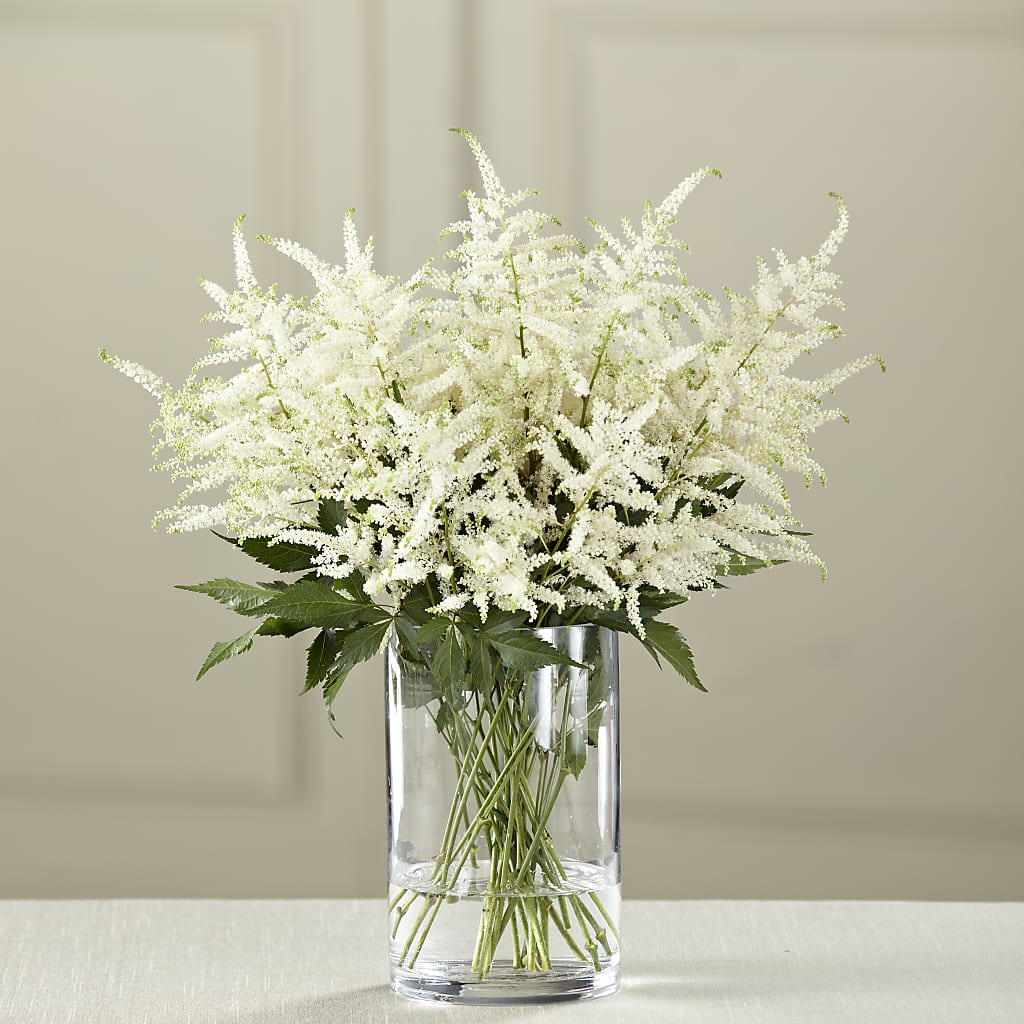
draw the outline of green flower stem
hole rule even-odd
[[[611,945],[608,939],[606,930],[590,912],[580,898],[577,896],[572,898],[574,908],[578,914],[582,914],[593,929],[597,940],[603,947],[607,955],[612,955],[612,950]]]
[[[517,762],[533,738],[532,734],[528,729],[510,754],[504,768],[492,785],[489,793],[462,839],[452,848],[439,856],[434,878],[443,890],[449,886],[449,872],[455,857],[464,850],[450,877],[456,880],[465,865],[480,833],[488,822],[487,815],[500,797],[503,783],[516,766]],[[422,911],[416,920],[399,962],[403,964],[418,930],[423,929],[412,960],[409,965],[410,969],[415,961],[437,912],[436,907],[428,917]],[[474,775],[478,773],[482,756],[477,757],[473,771]],[[497,722],[493,719],[487,737],[492,736]],[[509,687],[501,702],[506,702],[513,689]],[[449,825],[458,816],[449,814]],[[468,794],[467,788],[463,793],[463,804]],[[439,899],[434,895],[428,899]]]
[[[400,957],[399,964],[402,965],[409,953],[411,947],[418,931],[432,905],[440,903],[441,897],[434,895],[427,895],[424,900],[424,904],[414,924]],[[411,970],[412,964],[409,965]]]
[[[416,899],[423,895],[424,902],[410,928],[398,963],[412,968],[423,951],[447,889],[458,880],[470,858],[474,865],[481,837],[490,853],[490,866],[470,968],[481,979],[491,970],[505,934],[510,934],[513,969],[551,970],[551,924],[575,957],[600,971],[602,954],[612,956],[618,935],[597,894],[589,893],[596,912],[587,905],[580,893],[545,894],[532,889],[535,884],[558,890],[569,878],[546,828],[571,770],[567,767],[570,713],[576,689],[566,679],[560,685],[559,743],[551,750],[537,744],[536,726],[541,714],[529,715],[526,691],[509,680],[498,686],[498,664],[490,691],[475,690],[472,700],[476,719],[471,728],[457,714],[439,730],[461,767],[432,876],[432,894],[402,889],[389,905],[395,916],[392,935],[397,936]]]
[[[507,912],[511,926],[513,945],[513,969],[522,969],[523,965],[522,953],[520,943],[519,929],[516,915],[517,909],[515,902],[510,900],[510,905]]]
[[[579,423],[580,428],[587,428],[587,413],[590,400],[599,371],[603,362],[612,331],[619,317],[619,313],[617,310],[609,323],[603,336],[593,372],[590,379],[587,392],[583,400]]]
[[[559,775],[558,781],[550,798],[542,818],[538,821],[531,844],[522,860],[522,865],[514,883],[517,887],[523,883],[529,870],[535,863],[534,858],[545,834],[544,829],[554,807],[555,802],[565,780],[569,773],[564,768]]]
[[[584,937],[584,946],[588,952],[596,970],[600,970],[600,966],[597,943],[592,936],[589,929],[585,918],[580,909],[581,904],[578,899],[568,899],[569,905],[573,908],[582,933]]]
[[[422,950],[426,938],[441,906],[445,902],[442,896],[433,896],[433,904],[430,908],[430,913],[424,923],[419,941],[408,964],[408,969],[412,970],[419,955]]]
[[[506,779],[516,768],[517,762],[533,739],[532,735],[527,731],[508,755],[508,760],[493,785],[487,797],[461,840],[439,860],[439,866],[446,868],[441,880],[447,885],[447,869],[456,856],[466,845],[475,841],[487,820],[487,815],[500,798],[502,786]],[[463,856],[455,870],[454,877],[457,878],[468,857],[468,850]],[[478,762],[474,771],[480,767]],[[466,794],[462,797],[464,804]]]
[[[483,749],[491,740],[498,723],[497,715],[513,696],[514,688],[508,686],[501,699],[482,742],[480,751],[475,758],[470,769],[468,757],[464,762],[456,787],[456,798],[453,803],[445,829],[438,858],[439,866],[451,860],[455,853],[449,847],[454,837],[452,833],[458,819],[464,809],[469,796],[468,779],[478,777],[483,756]],[[474,731],[479,731],[480,719]]]
[[[586,962],[588,959],[586,955],[580,948],[573,938],[569,929],[569,919],[568,912],[565,906],[565,896],[558,898],[564,917],[560,917],[557,911],[552,906],[551,916],[554,921],[557,928],[565,940],[570,949],[581,961]]]
[[[608,913],[599,897],[596,893],[591,892],[589,895],[608,926],[617,945],[621,947],[621,940],[616,925]]]

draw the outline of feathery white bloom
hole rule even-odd
[[[712,586],[734,555],[821,563],[799,535],[780,470],[824,479],[807,441],[811,431],[842,413],[822,407],[822,397],[877,357],[866,357],[809,380],[789,373],[797,359],[842,333],[818,313],[837,302],[838,277],[828,269],[849,224],[846,209],[815,255],[793,262],[777,251],[775,268],[761,260],[749,295],[728,291],[725,307],[688,283],[676,260],[684,245],[670,233],[680,206],[712,168],[696,172],[619,235],[593,223],[599,241],[589,251],[548,216],[524,206],[534,192],[508,194],[476,138],[463,132],[478,161],[484,194],[467,193],[467,216],[444,232],[461,239],[440,268],[427,264],[406,283],[378,275],[371,245],[360,246],[351,213],[344,222],[344,264],[333,266],[291,240],[261,238],[309,271],[317,290],[308,301],[258,287],[239,220],[233,231],[237,291],[202,282],[227,329],[178,391],[136,364],[103,356],[160,399],[161,467],[187,483],[176,506],[160,514],[173,531],[213,528],[312,546],[320,573],[344,580],[358,568],[369,592],[400,602],[411,589],[427,581],[441,611],[453,612],[471,601],[485,617],[491,607],[522,609],[539,622],[549,610],[625,607],[639,628],[639,594],[644,587],[684,594]],[[348,518],[332,535],[317,526],[317,502],[329,498],[343,503]],[[234,366],[233,376],[208,376],[214,365]],[[192,500],[212,491],[210,505]]]

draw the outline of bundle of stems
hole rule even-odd
[[[511,934],[512,967],[536,972],[552,969],[551,932],[557,932],[574,957],[600,971],[618,949],[619,936],[613,920],[596,891],[581,889],[568,873],[547,826],[565,785],[574,785],[586,760],[587,729],[598,725],[607,701],[593,698],[588,674],[560,666],[550,669],[552,684],[548,695],[531,687],[531,676],[497,670],[495,684],[488,692],[477,690],[464,694],[465,706],[453,711],[442,698],[427,708],[459,769],[447,819],[438,843],[434,867],[428,885],[399,889],[391,901],[392,937],[396,939],[408,914],[415,913],[399,956],[399,965],[412,970],[444,905],[469,895],[463,876],[467,869],[476,878],[483,865],[490,870],[484,887],[471,895],[482,905],[471,969],[481,978],[491,970],[503,936]]]

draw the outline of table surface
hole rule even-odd
[[[0,901],[0,1022],[18,1024],[307,1024],[511,1021],[749,1024],[887,1024],[1013,1024],[1024,1021],[1024,904],[746,901],[626,902],[623,909],[623,984],[618,994],[590,1002],[495,1008],[437,1006],[404,1000],[388,989],[384,903],[375,900],[222,901]]]

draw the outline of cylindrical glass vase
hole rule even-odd
[[[493,659],[485,686],[467,664],[483,646],[462,638],[454,654],[467,660],[466,671],[446,671],[445,686],[434,675],[430,652],[410,651],[396,638],[387,650],[388,866],[391,973],[394,990],[408,996],[461,1003],[501,1003],[579,999],[611,993],[618,987],[620,890],[617,633],[591,624],[528,630],[552,645],[570,662],[528,671],[508,667],[515,657]]]

